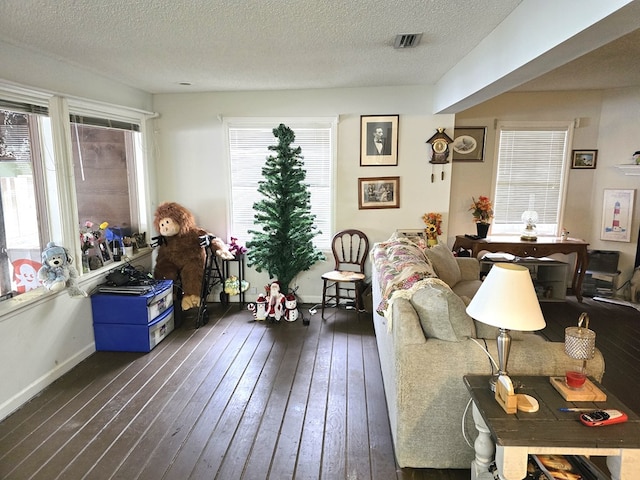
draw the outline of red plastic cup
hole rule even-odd
[[[576,371],[566,371],[566,382],[569,387],[577,389],[582,387],[586,380],[586,374]]]

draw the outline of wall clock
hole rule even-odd
[[[437,128],[437,132],[425,143],[431,144],[432,154],[429,163],[433,164],[439,164],[441,165],[449,163],[448,159],[450,152],[449,146],[453,141],[445,132],[445,128]],[[441,179],[444,179],[444,167],[441,173]],[[432,171],[431,180],[434,181],[433,166]]]

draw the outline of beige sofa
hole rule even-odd
[[[492,357],[497,358],[495,329],[475,321],[466,315],[465,306],[479,286],[479,265],[476,259],[455,257],[442,245],[426,251],[406,239],[393,238],[386,242],[375,244],[371,251],[374,323],[396,459],[401,467],[428,468],[469,468],[474,456],[473,443],[476,433],[468,406],[470,397],[461,378],[466,374],[492,374],[491,363],[483,349],[485,345]],[[508,367],[510,374],[529,375],[561,375],[576,365],[564,354],[564,343],[548,342],[535,333],[513,333],[514,337]],[[600,380],[604,372],[604,361],[599,350],[594,360],[588,363],[589,374]],[[472,445],[467,444],[462,431],[463,424]]]

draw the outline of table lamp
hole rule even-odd
[[[577,327],[567,327],[565,330],[565,352],[570,358],[583,361],[580,369],[575,371],[567,371],[565,380],[569,388],[579,389],[584,386],[586,379],[586,370],[587,360],[593,359],[595,355],[595,342],[596,336],[595,332],[589,329],[589,318],[587,313],[583,312],[579,318]],[[584,329],[583,322],[585,323]]]
[[[532,210],[528,210],[522,213],[521,219],[525,225],[525,226],[520,238],[525,241],[537,241],[537,229],[536,225],[538,221],[538,213]]]
[[[495,384],[499,375],[508,375],[507,366],[511,343],[509,330],[534,331],[542,329],[546,325],[528,268],[520,265],[508,263],[496,263],[491,269],[466,309],[467,313],[473,318],[486,324],[500,328],[497,338],[498,366],[499,371],[491,377],[490,388],[495,392]]]

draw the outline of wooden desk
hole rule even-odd
[[[576,253],[577,257],[572,283],[572,290],[578,301],[582,303],[582,284],[588,264],[588,243],[582,240],[570,238],[564,241],[559,237],[539,237],[537,241],[522,241],[519,236],[496,236],[476,240],[459,234],[456,238],[453,248],[454,252],[461,248],[472,251],[472,256],[477,258],[479,252],[485,250],[492,253],[503,252],[512,254],[519,257],[532,257],[539,258],[559,253],[564,254]]]
[[[467,375],[463,379],[473,401],[473,418],[479,433],[474,445],[477,457],[472,463],[471,480],[492,480],[494,476],[487,471],[494,455],[500,478],[506,480],[520,480],[526,476],[527,458],[529,454],[569,454],[593,456],[607,456],[607,465],[614,480],[636,480],[640,471],[640,418],[613,395],[596,382],[597,386],[607,394],[607,400],[602,402],[568,402],[554,389],[547,376],[511,376],[515,386],[523,384],[516,392],[529,394],[538,400],[540,407],[538,412],[528,413],[507,414],[497,402],[489,388],[489,376]],[[558,411],[563,407],[575,407],[599,409],[613,408],[623,411],[630,417],[626,423],[602,427],[587,427],[577,420],[579,413]]]

